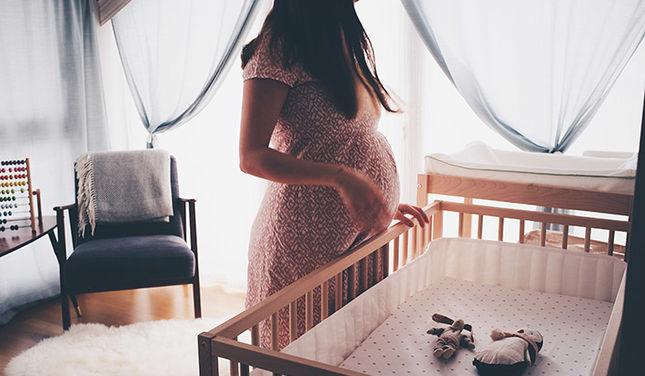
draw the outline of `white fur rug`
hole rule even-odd
[[[197,335],[203,331],[211,330],[225,319],[198,319],[196,320],[167,320],[139,323],[118,327],[109,327],[99,324],[80,324],[72,326],[69,331],[59,336],[46,339],[11,360],[5,371],[6,376],[48,375],[53,376],[112,376],[116,375],[139,376],[155,375],[198,376]],[[229,364],[220,359],[220,367],[221,375],[228,374]]]

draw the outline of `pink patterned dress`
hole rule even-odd
[[[264,38],[243,70],[243,79],[270,79],[284,83],[290,88],[271,139],[272,148],[301,159],[334,164],[342,164],[361,171],[371,178],[382,191],[393,217],[399,201],[399,185],[397,172],[391,149],[384,136],[377,131],[378,116],[363,113],[350,120],[337,110],[317,83],[297,64],[287,71],[269,50],[268,38]],[[352,245],[364,240],[336,190],[328,186],[290,185],[270,182],[253,226],[250,241],[246,306],[250,307],[346,252]],[[288,310],[284,309],[279,312],[279,348],[284,347],[289,341],[289,325]],[[270,324],[265,321],[260,326],[261,346],[271,347]],[[298,302],[298,332],[303,334],[305,327],[304,298]],[[347,273],[344,274],[343,301],[347,300]],[[333,307],[334,287],[333,279],[330,285],[330,307]],[[319,307],[320,293],[318,288],[314,296],[315,305]],[[314,311],[314,321],[319,322],[320,308]]]

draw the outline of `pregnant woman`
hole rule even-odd
[[[270,181],[251,233],[249,254],[247,307],[255,304],[344,253],[353,245],[386,228],[393,218],[412,226],[407,214],[416,217],[423,225],[429,219],[419,208],[399,203],[399,185],[396,167],[389,144],[377,130],[381,107],[393,113],[392,99],[380,81],[376,72],[371,44],[355,11],[353,0],[275,0],[258,36],[245,47],[242,54],[244,89],[240,143],[240,164],[243,171]],[[279,348],[285,347],[289,339],[288,311],[283,309],[279,315]],[[267,348],[271,345],[270,327],[264,322],[260,327],[260,343]],[[304,332],[304,303],[298,302],[298,333]],[[343,300],[347,299],[347,272],[343,284]],[[318,292],[314,299],[319,302],[321,296]],[[313,315],[318,322],[320,311]]]

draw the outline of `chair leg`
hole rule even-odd
[[[70,297],[77,317],[78,318],[82,317],[82,312],[78,302],[75,295],[71,295]]]
[[[61,293],[61,302],[62,316],[63,330],[66,331],[70,328],[71,324],[71,321],[69,307],[69,303],[67,295]]]
[[[193,292],[194,310],[195,318],[200,318],[202,317],[201,306],[201,295],[200,288],[199,279],[197,276],[195,280],[193,283]]]

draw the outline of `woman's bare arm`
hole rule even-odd
[[[242,111],[242,118],[239,149],[241,170],[255,176],[285,184],[327,185],[338,188],[338,179],[348,170],[345,166],[304,160],[295,157],[269,148],[269,142],[288,92],[289,87],[282,83],[268,79],[254,79],[245,81]]]

